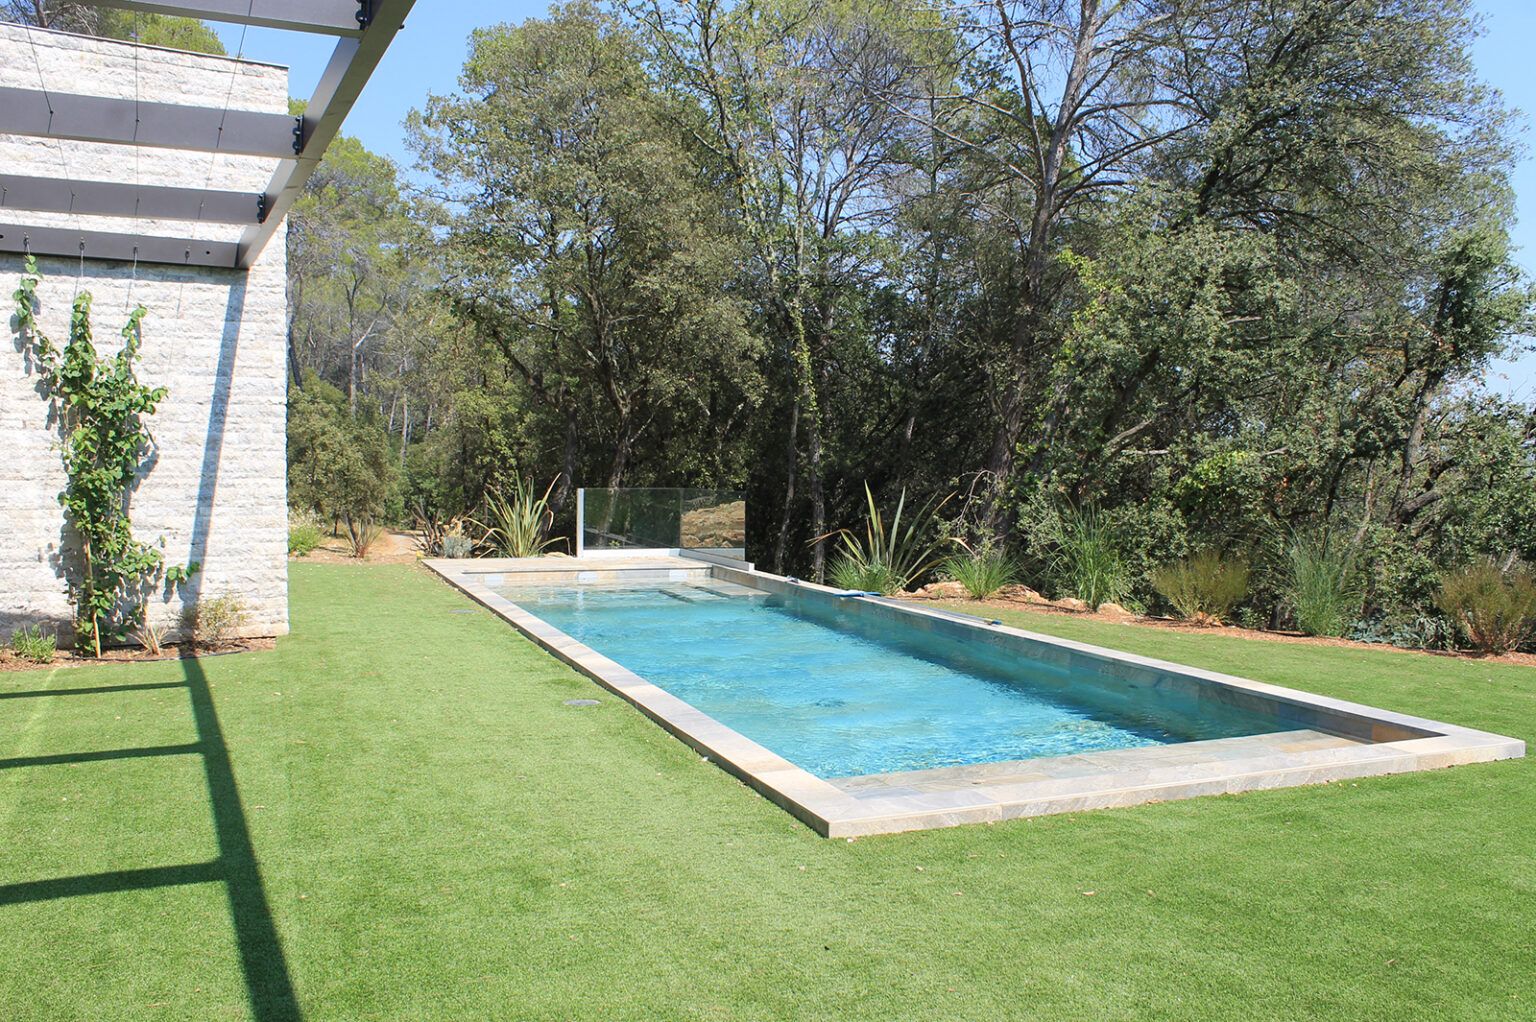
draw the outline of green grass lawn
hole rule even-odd
[[[295,565],[292,584],[293,635],[271,652],[176,663],[0,675],[0,1018],[56,1020],[801,1019],[1529,1019],[1536,1016],[1536,770],[1533,760],[856,841],[824,841],[489,616],[417,568]],[[1522,737],[1536,738],[1536,670],[1423,656],[1247,641],[1015,613],[1010,623]],[[561,700],[596,696],[600,707],[575,710]]]

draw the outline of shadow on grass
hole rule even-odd
[[[223,881],[252,1016],[258,1022],[301,1022],[302,1018],[265,890],[224,735],[202,665],[193,657],[182,661],[185,681],[160,685],[113,687],[110,691],[186,686],[199,739],[195,744],[37,756],[0,761],[0,769],[157,756],[201,754],[219,857],[211,862],[118,871],[0,885],[0,906],[12,904]]]
[[[91,751],[0,759],[0,770],[24,767],[74,764],[115,760],[196,754],[202,751],[202,746],[195,744],[188,744]]]
[[[257,1022],[297,1022],[302,1018],[263,883],[224,736],[201,663],[193,657],[183,661],[189,695],[203,755],[203,763],[230,914],[253,1015]]]
[[[160,683],[130,684],[125,685],[35,690],[12,692],[0,692],[0,700],[60,696],[109,694],[133,691],[144,691],[180,688],[185,686],[185,682],[164,682]]]

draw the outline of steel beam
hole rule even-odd
[[[23,210],[110,216],[255,225],[262,219],[261,197],[252,193],[92,181],[70,181],[58,178],[42,178],[0,173],[0,210]]]
[[[372,20],[359,38],[341,38],[306,109],[302,127],[302,145],[297,154],[281,161],[265,190],[267,217],[262,224],[246,228],[239,241],[238,265],[248,268],[253,265],[304,188],[326,150],[340,130],[344,120],[412,8],[415,0],[371,0]]]
[[[0,252],[80,258],[207,267],[235,268],[239,249],[235,243],[79,230],[67,228],[29,226],[0,222]]]
[[[70,140],[134,145],[146,147],[273,157],[293,156],[295,119],[285,114],[265,113],[81,95],[0,86],[0,133]],[[354,40],[343,40],[342,45],[353,44]]]
[[[173,2],[154,2],[150,0],[82,0],[88,5],[288,30],[343,36],[359,36],[364,26],[358,15],[365,8],[356,0],[177,0]]]

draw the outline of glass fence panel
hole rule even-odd
[[[736,491],[677,488],[583,489],[582,493],[582,542],[586,549],[661,548],[708,550],[743,556],[745,547],[746,515],[744,495]]]

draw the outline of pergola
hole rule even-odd
[[[297,198],[414,4],[414,0],[83,0],[90,5],[335,36],[338,43],[302,116],[70,94],[47,89],[0,88],[0,134],[274,158],[279,162],[261,193],[62,179],[0,171],[0,252],[242,269],[253,265]],[[136,218],[243,225],[243,232],[233,242],[139,234],[129,228]],[[19,223],[10,215],[16,210],[125,218],[124,231],[81,230]]]

